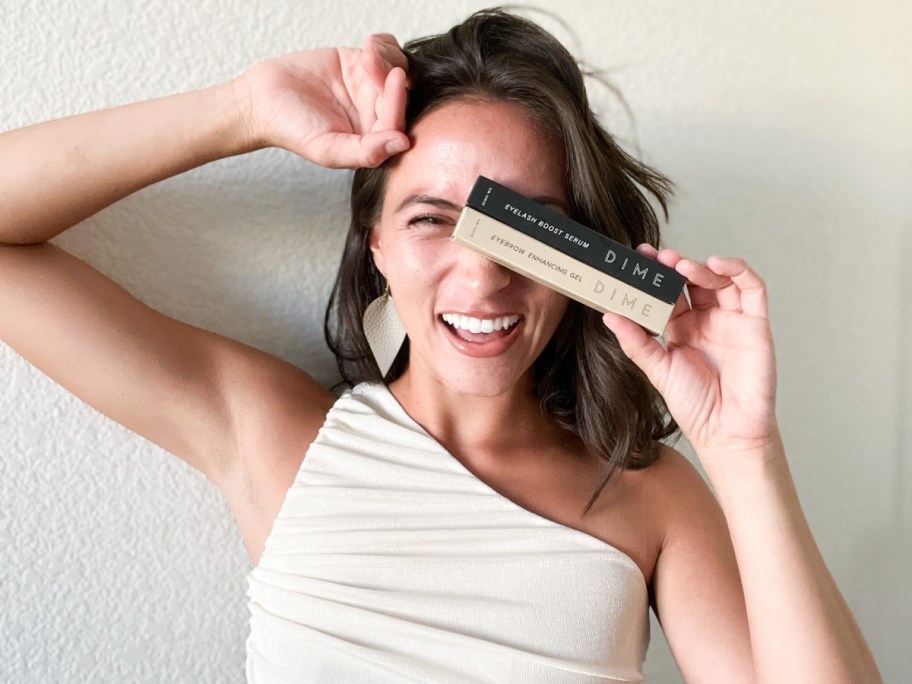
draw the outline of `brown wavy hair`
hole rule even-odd
[[[646,241],[658,248],[660,237],[659,221],[645,193],[653,195],[666,215],[672,185],[666,177],[627,154],[603,128],[590,107],[580,66],[556,38],[532,21],[496,8],[477,12],[445,33],[412,40],[402,48],[408,58],[410,83],[406,113],[406,131],[431,110],[454,100],[506,101],[519,104],[546,138],[556,140],[564,152],[568,193],[573,218],[630,247]],[[594,493],[583,512],[584,516],[610,479],[620,469],[644,468],[658,457],[657,441],[675,434],[678,429],[658,392],[625,354],[596,311],[571,301],[558,329],[533,366],[537,395],[544,411],[562,427],[579,436],[587,449],[609,463],[609,474]],[[382,213],[388,164],[356,170],[351,193],[351,221],[340,266],[325,315],[325,335],[345,382],[352,384],[366,380],[391,382],[400,376],[408,364],[408,340],[385,378],[381,377],[363,332],[362,315],[368,304],[383,292],[384,280],[375,267],[369,247],[370,230]]]

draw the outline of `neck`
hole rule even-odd
[[[407,370],[390,385],[390,391],[410,416],[453,454],[473,454],[507,461],[517,454],[517,445],[539,444],[543,446],[557,440],[559,429],[541,409],[530,376],[504,392],[489,396],[472,395],[455,390],[436,379]]]

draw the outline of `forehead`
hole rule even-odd
[[[464,203],[478,175],[483,175],[526,195],[566,198],[563,152],[558,145],[542,134],[525,111],[516,103],[502,102],[456,101],[442,105],[420,118],[411,131],[412,147],[400,156],[391,168],[387,185],[387,206],[395,206],[395,199],[414,194],[428,194],[460,205]]]

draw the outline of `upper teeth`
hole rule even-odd
[[[507,329],[516,323],[521,318],[517,315],[502,316],[491,319],[481,319],[452,313],[442,315],[443,320],[454,327],[474,333],[488,333],[498,330]]]

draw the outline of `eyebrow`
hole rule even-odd
[[[409,196],[399,204],[394,213],[398,213],[411,206],[419,204],[428,204],[443,209],[456,211],[460,211],[462,207],[448,200],[430,195],[426,194],[414,194]]]
[[[411,206],[419,204],[428,204],[442,209],[454,211],[461,211],[463,206],[442,198],[426,194],[414,194],[409,196],[398,205],[394,213],[398,213]],[[569,215],[571,213],[569,205],[563,199],[545,195],[530,198],[541,204],[559,208]]]

